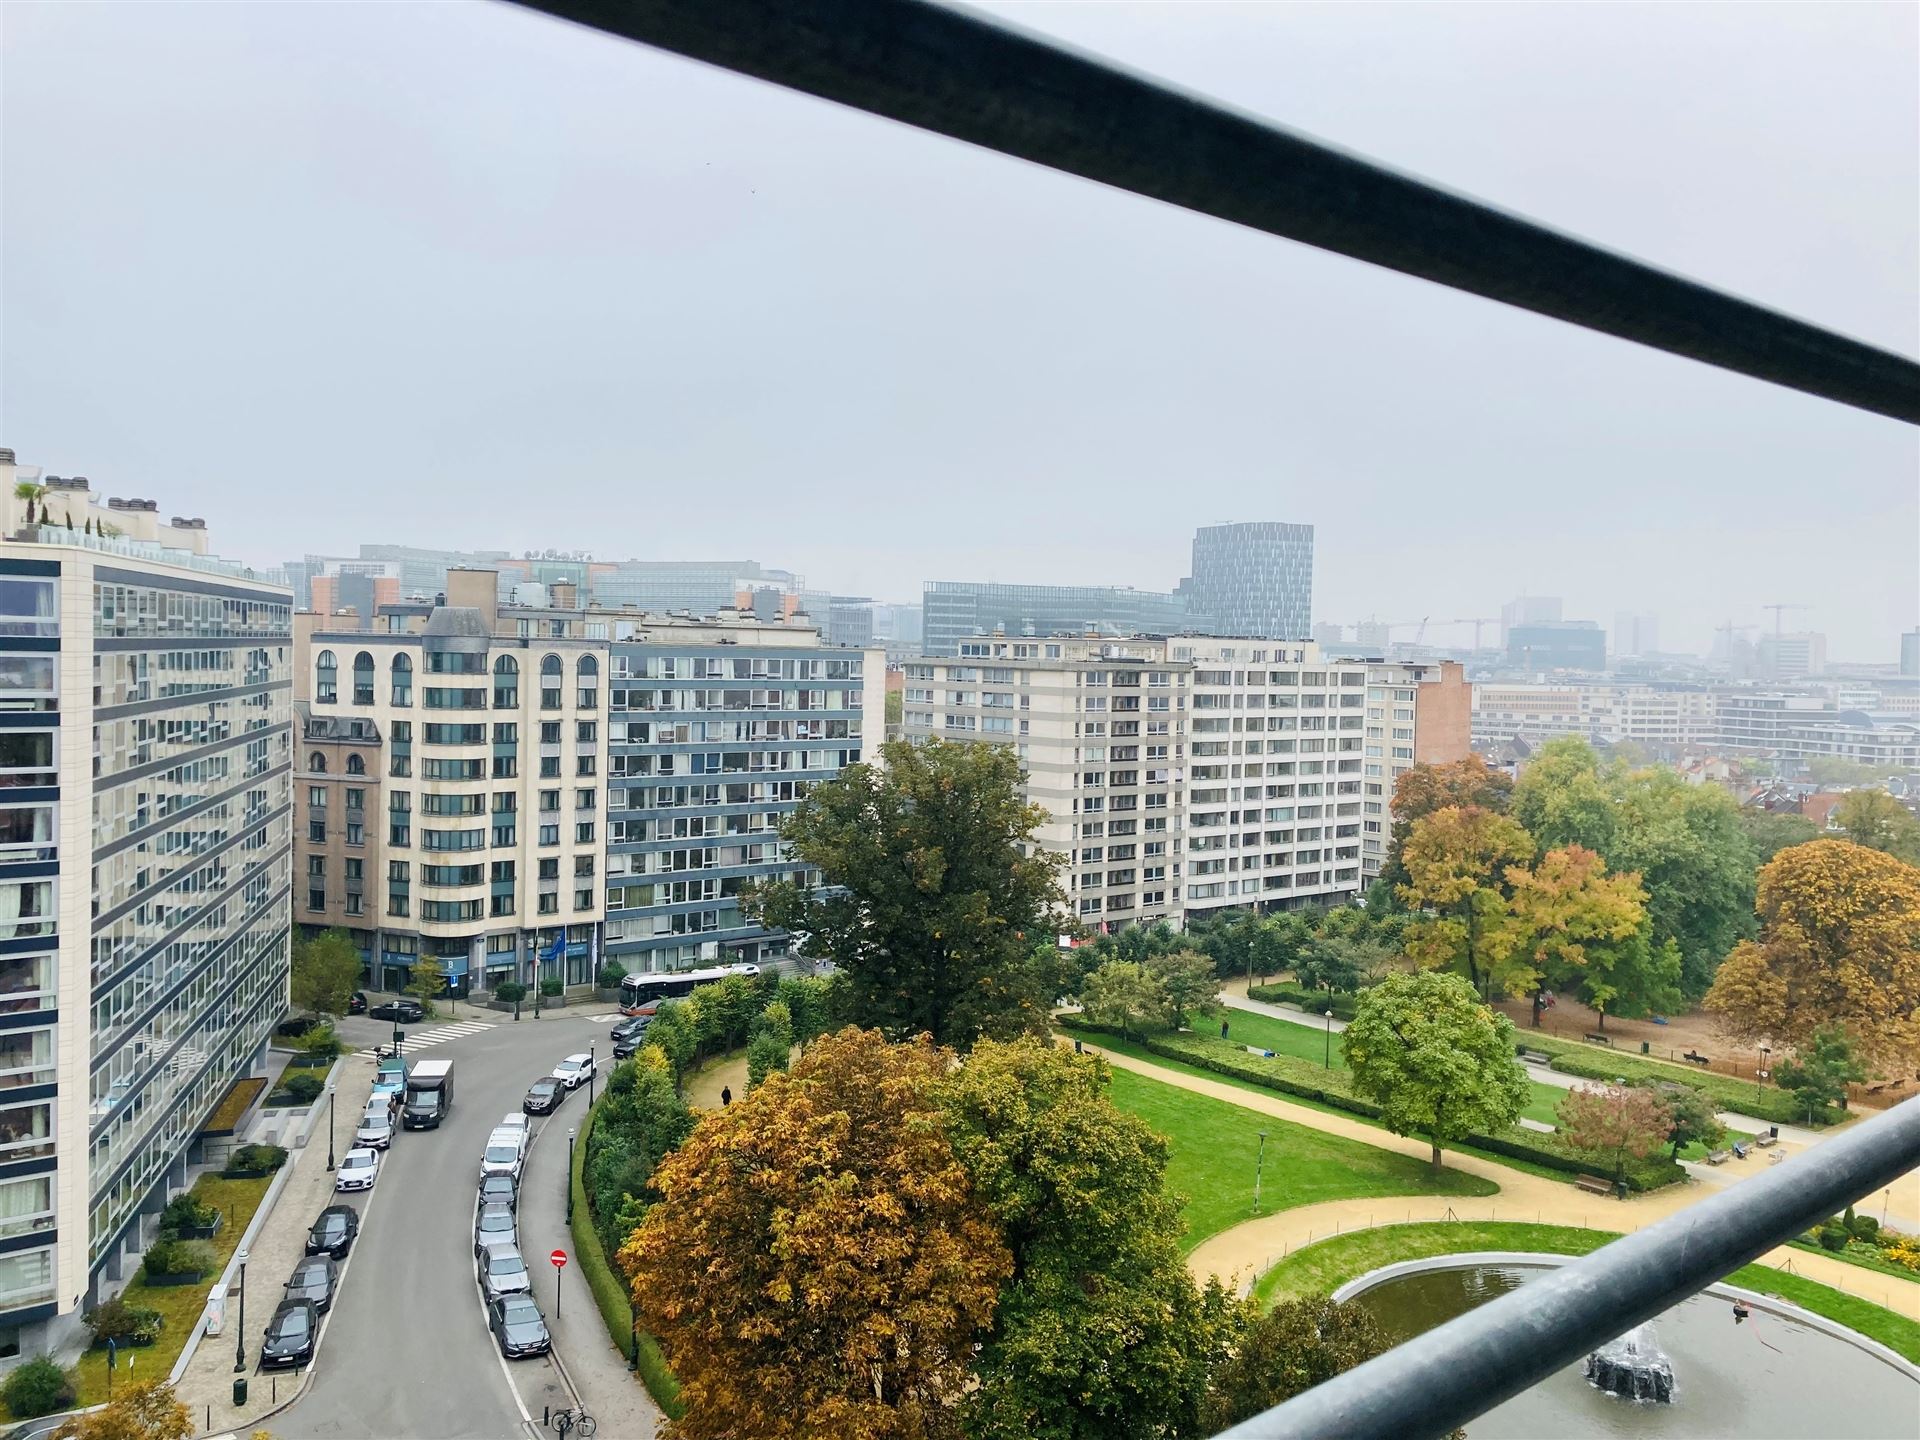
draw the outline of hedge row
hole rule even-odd
[[[1250,998],[1272,1004],[1291,1004],[1317,1015],[1326,1014],[1329,1007],[1336,1018],[1347,1022],[1356,1017],[1358,996],[1350,994],[1333,994],[1330,1006],[1328,992],[1307,988],[1292,982],[1277,982],[1253,987],[1249,992]]]
[[[1381,1116],[1380,1106],[1352,1092],[1347,1071],[1328,1070],[1288,1056],[1261,1057],[1216,1039],[1189,1034],[1158,1034],[1136,1042],[1157,1055],[1375,1120]],[[1596,1164],[1569,1153],[1546,1135],[1517,1127],[1498,1134],[1473,1133],[1461,1138],[1463,1144],[1569,1175],[1595,1173]],[[1684,1169],[1661,1155],[1642,1161],[1629,1161],[1623,1175],[1632,1190],[1653,1190],[1686,1178]],[[1106,1034],[1116,1033],[1072,1015],[1058,1017],[1056,1022],[1067,1029]]]
[[[1533,1030],[1518,1031],[1523,1047],[1549,1056],[1552,1070],[1597,1080],[1649,1080],[1686,1083],[1704,1092],[1723,1108],[1778,1124],[1807,1124],[1807,1112],[1790,1093],[1768,1086],[1757,1089],[1753,1083],[1702,1069],[1698,1071],[1626,1053],[1614,1054],[1598,1047],[1549,1038]],[[1842,1117],[1829,1107],[1814,1114],[1814,1125],[1828,1125]]]

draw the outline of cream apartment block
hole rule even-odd
[[[1627,741],[1652,747],[1689,749],[1716,744],[1720,729],[1714,693],[1705,688],[1672,688],[1629,683],[1507,684],[1482,682],[1473,686],[1472,734],[1474,739],[1487,744],[1517,738],[1535,741],[1569,735],[1611,743]]]
[[[903,732],[908,739],[943,738],[1013,745],[1028,774],[1028,797],[1050,813],[1039,843],[1067,858],[1064,883],[1075,918],[1095,931],[1164,920],[1179,925],[1192,913],[1223,907],[1326,905],[1353,897],[1377,874],[1391,824],[1388,810],[1394,779],[1417,761],[1459,758],[1468,748],[1468,695],[1459,667],[1326,660],[1315,644],[1185,637],[1061,637],[1039,639],[970,638],[957,658],[924,658],[906,666]]]

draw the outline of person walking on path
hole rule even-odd
[[[731,1100],[731,1094],[730,1087],[723,1086],[721,1093],[721,1103],[723,1108],[730,1106]]]

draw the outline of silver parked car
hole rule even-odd
[[[479,1206],[476,1211],[474,1226],[474,1250],[477,1259],[487,1245],[501,1244],[517,1248],[517,1226],[513,1207],[503,1204],[494,1203]]]
[[[386,1150],[392,1142],[394,1127],[391,1109],[382,1101],[363,1115],[356,1129],[353,1143],[357,1147]]]
[[[527,1267],[518,1250],[511,1245],[497,1243],[488,1245],[481,1251],[477,1264],[477,1276],[485,1298],[489,1302],[504,1295],[531,1292],[531,1280]]]

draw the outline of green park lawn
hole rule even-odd
[[[1436,1179],[1425,1162],[1318,1131],[1115,1068],[1110,1092],[1115,1104],[1138,1115],[1169,1141],[1168,1189],[1187,1198],[1185,1249],[1252,1216],[1330,1200],[1365,1197],[1436,1194],[1482,1196],[1497,1192],[1488,1180],[1446,1168]],[[1255,1164],[1261,1171],[1260,1204],[1254,1207]],[[1266,1131],[1264,1162],[1260,1162],[1260,1131]]]
[[[1418,1222],[1410,1224],[1393,1224],[1339,1236],[1303,1247],[1278,1263],[1255,1284],[1254,1299],[1264,1306],[1295,1297],[1330,1293],[1347,1281],[1389,1264],[1412,1259],[1466,1252],[1500,1250],[1582,1256],[1620,1237],[1611,1231],[1505,1222]],[[1820,1283],[1764,1265],[1749,1264],[1725,1277],[1728,1283],[1764,1294],[1773,1294],[1878,1341],[1913,1361],[1920,1362],[1920,1322]]]

